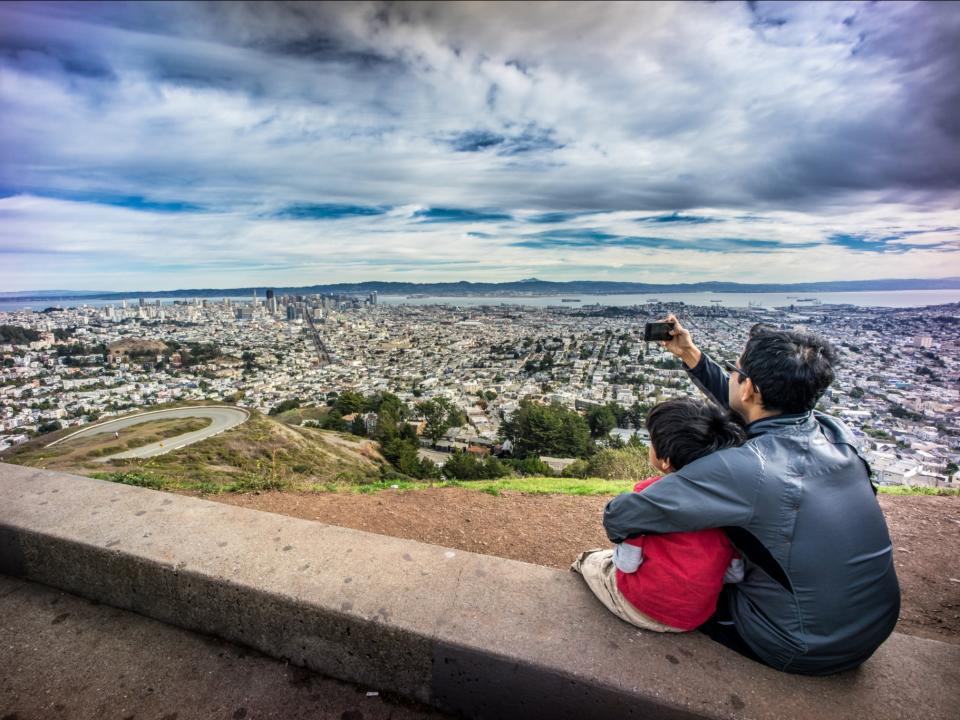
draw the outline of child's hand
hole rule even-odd
[[[643,562],[643,555],[642,548],[625,543],[617,543],[614,548],[613,561],[618,570],[625,573],[631,573],[635,572]]]
[[[723,580],[723,584],[734,584],[742,582],[745,576],[745,568],[743,560],[738,557],[734,557],[731,561],[725,572]]]

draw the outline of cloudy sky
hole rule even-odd
[[[347,3],[7,3],[0,4],[0,291],[56,288],[117,290],[305,284],[367,280],[432,281],[462,280],[593,279],[663,282],[712,280],[781,281],[960,276],[960,4],[950,3]]]

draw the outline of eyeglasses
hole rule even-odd
[[[732,363],[726,360],[724,363],[725,368],[732,373],[734,372],[740,374],[744,380],[751,379],[743,370]]]

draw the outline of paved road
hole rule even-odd
[[[344,720],[445,720],[448,716],[387,694],[367,695],[376,688],[353,686],[265,656],[253,650],[193,633],[128,612],[92,602],[52,588],[0,574],[0,718],[39,719],[126,718],[196,720]]]
[[[97,461],[104,462],[121,458],[144,458],[163,454],[202,440],[237,426],[248,419],[250,414],[240,408],[217,406],[207,407],[179,408],[150,412],[102,423],[62,438],[51,445],[70,439],[115,432],[131,426],[154,421],[175,418],[209,418],[212,422],[209,426],[200,430],[169,438],[134,449],[102,458]]]

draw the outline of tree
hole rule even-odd
[[[426,422],[425,433],[435,444],[449,428],[463,426],[467,421],[466,414],[460,409],[454,406],[445,398],[440,397],[418,403],[415,407],[418,413]]]
[[[537,455],[584,457],[592,451],[589,426],[581,416],[556,402],[550,405],[541,405],[525,399],[516,412],[501,427],[502,436],[512,441],[516,458]]]
[[[422,479],[439,477],[439,470],[433,462],[418,457],[418,448],[415,442],[398,437],[382,446],[382,455],[402,473],[415,478]]]
[[[301,403],[300,398],[292,398],[281,402],[269,410],[268,415],[273,416],[278,415],[282,413],[299,407]]]
[[[38,341],[40,338],[40,333],[30,329],[12,325],[0,325],[0,343],[8,343],[18,345],[26,344],[30,342]]]
[[[342,414],[336,410],[332,410],[326,417],[324,421],[324,429],[345,432],[348,430],[347,424],[343,419]]]
[[[354,435],[361,437],[366,437],[366,424],[363,416],[358,414],[352,422],[350,432]]]
[[[608,405],[591,408],[588,414],[588,422],[590,429],[591,435],[594,439],[605,437],[617,426],[617,419],[614,413]]]
[[[426,421],[425,433],[432,441],[435,444],[450,427],[447,421],[448,413],[441,403],[436,400],[429,400],[418,403],[415,407],[418,413]]]
[[[367,408],[367,401],[361,393],[351,390],[346,390],[337,397],[334,407],[341,415],[346,415],[363,411]]]

